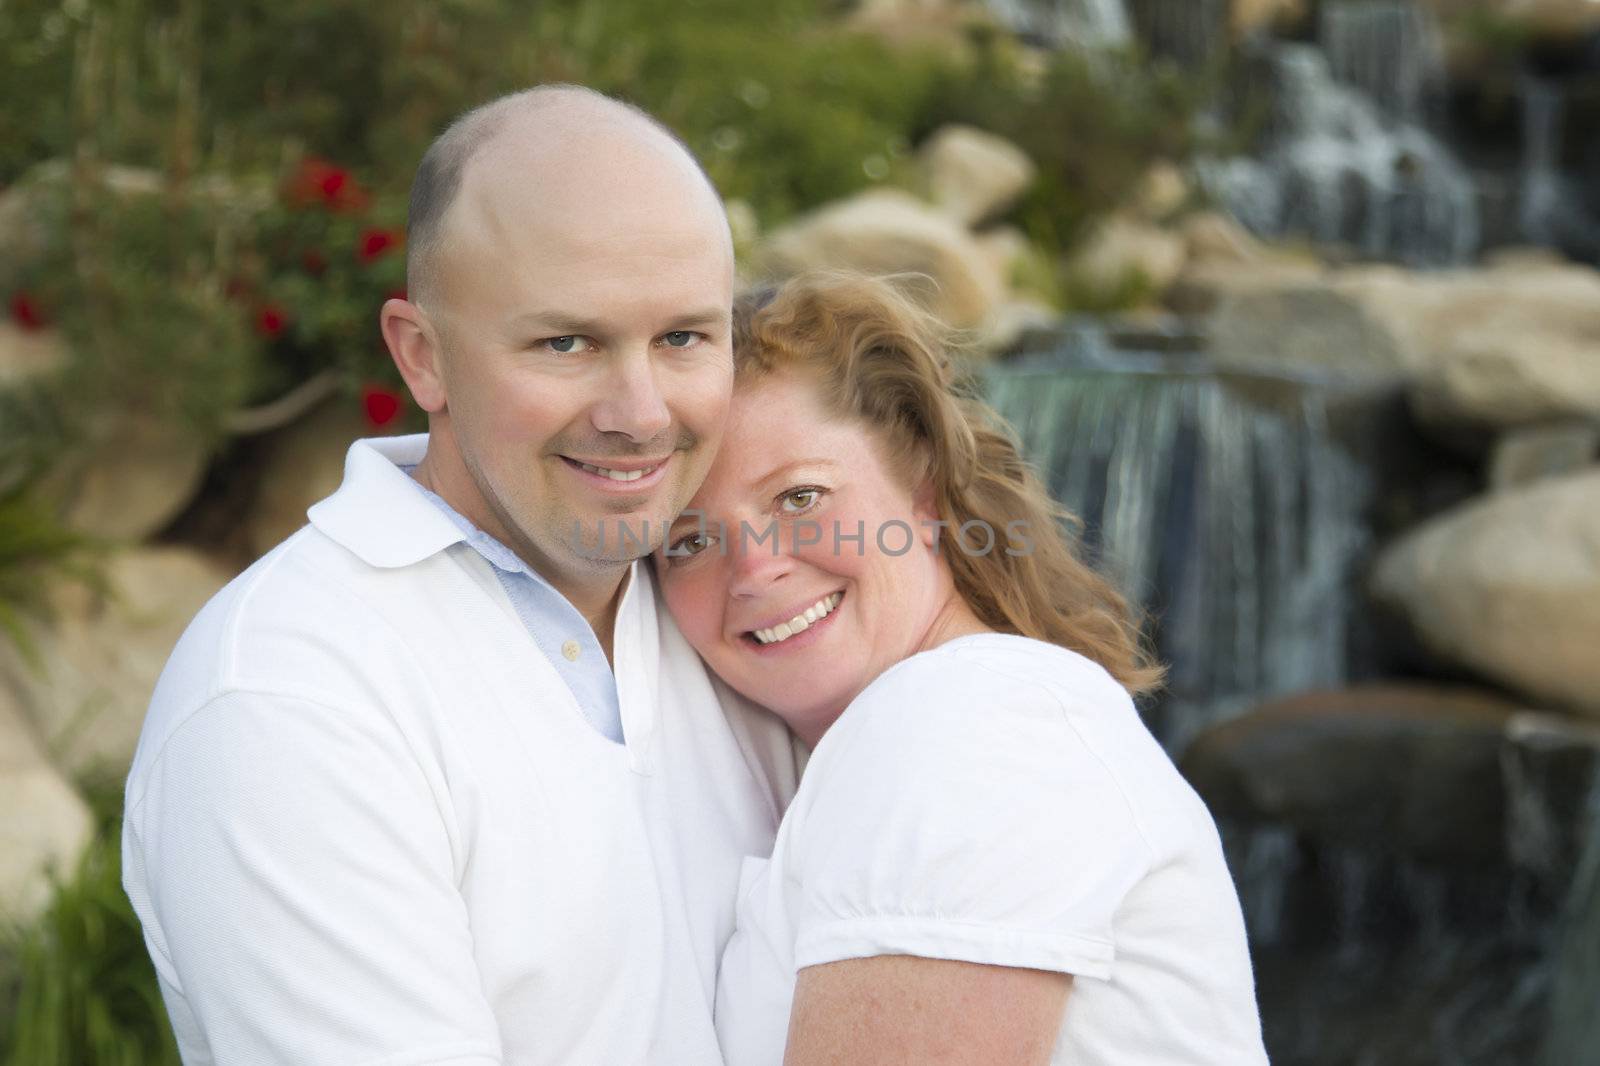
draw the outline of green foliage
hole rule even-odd
[[[27,620],[47,614],[46,580],[68,576],[84,580],[94,580],[87,559],[86,544],[81,537],[60,527],[30,496],[25,485],[18,485],[0,493],[0,638],[9,640],[31,659],[36,652],[28,633]]]
[[[96,834],[72,877],[58,884],[50,908],[33,927],[23,932],[12,949],[17,994],[10,1018],[0,1015],[0,1062],[7,1066],[174,1066],[180,1061],[136,917],[121,886],[120,839],[121,795],[116,785],[98,785],[86,792],[97,819]]]
[[[945,84],[932,112],[998,132],[1023,148],[1039,166],[1039,177],[1014,214],[1021,228],[1044,248],[1060,252],[1082,239],[1091,221],[1122,204],[1154,161],[1188,158],[1194,148],[1194,110],[1208,88],[1172,66],[1147,64],[1137,53],[1089,55],[1067,51],[1054,56],[1042,75],[1028,72],[993,49],[961,79]]]

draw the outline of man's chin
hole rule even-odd
[[[653,554],[664,538],[671,520],[653,511],[648,512],[634,511],[621,514],[598,514],[579,519],[569,532],[571,549],[579,556],[600,563],[624,563]]]

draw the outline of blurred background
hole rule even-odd
[[[351,439],[424,428],[381,347],[376,309],[403,288],[404,200],[419,153],[453,115],[496,94],[544,81],[577,81],[640,103],[688,140],[724,194],[747,280],[827,265],[926,274],[928,300],[973,338],[971,365],[1061,499],[1085,519],[1085,546],[1147,610],[1172,683],[1143,713],[1218,818],[1249,920],[1269,1050],[1281,1066],[1600,1063],[1600,130],[1600,3],[1593,0],[516,0],[0,0],[0,1063],[17,1066],[177,1063],[152,971],[118,879],[121,788],[150,689],[183,625],[222,584],[304,522],[305,508],[337,486]]]

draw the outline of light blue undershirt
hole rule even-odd
[[[529,635],[558,673],[566,681],[589,724],[609,740],[620,744],[624,741],[615,676],[595,634],[584,616],[543,577],[529,568],[514,552],[455,510],[444,499],[412,479],[419,491],[447,516],[463,534],[466,543],[490,563]],[[569,659],[563,648],[574,641],[579,651],[575,660]],[[415,466],[400,466],[409,475]]]

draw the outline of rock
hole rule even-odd
[[[1309,0],[1231,0],[1230,27],[1236,38],[1268,33],[1281,28],[1299,24],[1309,17]]]
[[[1359,303],[1322,284],[1287,284],[1223,295],[1211,321],[1211,352],[1218,362],[1225,365],[1261,365],[1353,373],[1382,380],[1404,381],[1408,368],[1390,333],[1376,324]]]
[[[0,688],[0,927],[11,928],[29,923],[41,913],[51,897],[51,873],[69,874],[93,834],[92,814],[80,796],[46,758],[30,724],[21,715],[4,690]]]
[[[1543,702],[1600,718],[1600,491],[1600,467],[1586,472],[1549,480],[1475,501],[1429,521],[1386,550],[1377,562],[1371,583],[1376,597],[1398,609],[1432,652]]]
[[[1182,237],[1147,222],[1120,215],[1106,218],[1084,246],[1069,258],[1064,270],[1075,287],[1102,294],[1114,293],[1136,282],[1153,295],[1164,293],[1178,278],[1187,259],[1187,247]]]
[[[20,384],[32,378],[58,370],[65,362],[67,349],[58,332],[52,329],[26,330],[8,321],[0,321],[0,389]]]
[[[1518,488],[1543,479],[1576,473],[1600,460],[1600,423],[1570,423],[1513,430],[1499,436],[1492,448],[1489,467],[1489,488],[1495,492]]]
[[[1230,263],[1260,263],[1266,258],[1266,247],[1233,218],[1219,211],[1201,211],[1186,217],[1179,227],[1191,262]]]
[[[1004,212],[1027,190],[1036,177],[1037,169],[1031,159],[1019,148],[1005,139],[983,130],[961,125],[947,125],[936,131],[917,152],[917,160],[931,200],[941,209],[963,225],[970,227]]]
[[[874,274],[921,274],[930,280],[927,295],[931,308],[955,328],[975,328],[998,307],[1006,292],[1005,281],[966,229],[943,214],[902,192],[880,189],[828,205],[771,234],[754,258],[764,276],[779,279],[814,269],[848,269]]]
[[[190,548],[134,548],[111,555],[104,566],[108,594],[67,584],[54,591],[51,623],[36,632],[40,660],[39,669],[30,668],[14,653],[0,648],[0,692],[8,688],[58,764],[75,775],[91,772],[126,773],[156,680],[180,635],[197,612],[233,575]]]
[[[1168,220],[1188,204],[1192,194],[1187,178],[1179,167],[1169,162],[1162,161],[1153,165],[1142,178],[1132,204],[1133,210],[1138,217],[1150,222],[1160,223]]]
[[[1577,37],[1600,28],[1600,5],[1591,0],[1424,0],[1425,6],[1444,16],[1464,16],[1481,19],[1486,16],[1503,27],[1507,34],[1528,33],[1544,37]]]
[[[377,435],[353,403],[337,401],[323,405],[309,416],[274,434],[267,446],[259,486],[245,522],[247,543],[252,557],[260,557],[307,523],[306,509],[335,491],[342,481],[346,454],[354,439]]]
[[[64,459],[44,479],[42,494],[58,503],[64,522],[72,529],[98,539],[135,543],[164,529],[194,498],[203,480],[208,456],[205,447],[187,429],[135,415],[116,415],[103,420],[89,432],[86,443]]]
[[[975,245],[988,261],[992,269],[1010,284],[1015,284],[1017,274],[1032,257],[1038,254],[1025,234],[1015,227],[1001,226],[974,234]]]
[[[1600,272],[1584,267],[1517,268],[1416,275],[1392,267],[1344,271],[1332,282],[1338,290],[1359,300],[1370,316],[1393,335],[1416,373],[1412,402],[1420,418],[1437,425],[1503,428],[1570,419],[1600,420]]]
[[[964,58],[972,53],[970,30],[976,26],[995,28],[996,22],[982,4],[966,0],[862,0],[848,16],[846,25],[854,30],[871,34],[895,45],[923,48],[934,47]]]
[[[1403,853],[1436,860],[1467,863],[1508,862],[1506,834],[1508,804],[1502,790],[1494,787],[1506,734],[1519,710],[1516,704],[1474,690],[1388,685],[1292,696],[1227,721],[1198,737],[1181,760],[1184,773],[1219,818],[1283,823],[1314,839],[1354,844],[1379,840]]]

